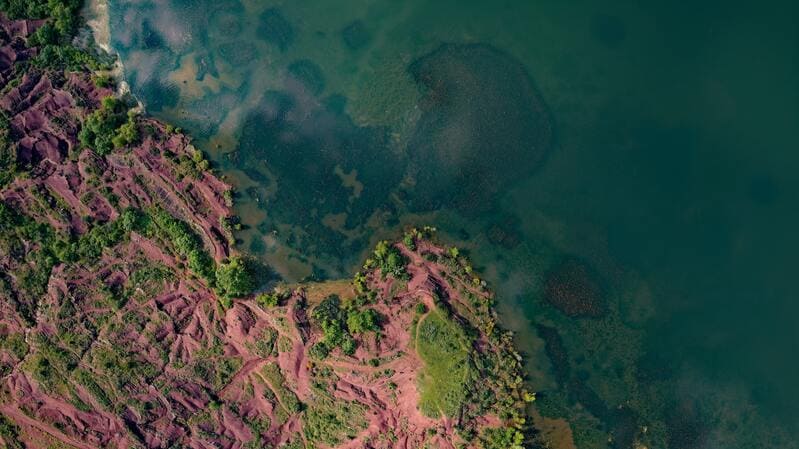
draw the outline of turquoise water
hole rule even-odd
[[[550,1],[458,2],[388,1],[294,2],[182,0],[118,1],[110,3],[112,46],[119,52],[131,87],[152,114],[187,128],[239,191],[237,211],[248,228],[240,233],[240,248],[268,262],[287,280],[349,276],[373,242],[411,224],[435,224],[446,240],[467,250],[498,293],[500,310],[527,355],[531,383],[539,392],[538,410],[545,417],[568,417],[577,447],[722,448],[794,447],[799,415],[799,331],[795,325],[799,304],[795,294],[799,177],[799,28],[794,24],[799,8],[790,2],[564,2]]]

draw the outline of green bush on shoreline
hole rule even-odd
[[[112,97],[107,97],[102,100],[101,107],[89,115],[84,122],[78,137],[82,146],[91,148],[101,155],[105,155],[116,149],[135,143],[139,138],[139,133],[136,121],[136,115],[133,111],[128,109],[124,100]]]

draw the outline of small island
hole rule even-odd
[[[536,397],[525,389],[520,355],[514,350],[511,334],[498,326],[491,293],[459,251],[435,244],[432,229],[409,229],[398,243],[380,242],[352,280],[287,285],[270,282],[266,268],[236,250],[234,232],[239,222],[232,212],[235,194],[183,132],[141,114],[135,103],[116,92],[111,63],[88,46],[75,46],[80,2],[71,0],[31,1],[1,0],[0,9],[0,163],[0,439],[7,448],[468,448],[501,449],[521,448],[531,435],[525,405]]]

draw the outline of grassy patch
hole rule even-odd
[[[21,360],[27,353],[29,349],[28,345],[25,340],[25,337],[23,333],[12,333],[7,335],[0,335],[0,349],[8,352],[13,355],[15,359]]]
[[[20,429],[13,421],[2,415],[0,415],[0,438],[1,438],[5,448],[12,449],[22,449],[26,446],[20,441]]]
[[[274,354],[274,349],[278,334],[273,328],[265,328],[263,330],[253,346],[252,350],[258,357],[266,358]]]
[[[330,446],[335,446],[341,443],[345,438],[352,439],[362,430],[366,427],[365,412],[364,407],[356,402],[337,400],[326,397],[320,397],[310,404],[304,415],[304,432],[308,441],[312,443],[320,442]]]
[[[293,414],[299,412],[301,408],[301,403],[293,391],[286,387],[286,381],[279,367],[274,363],[267,363],[262,370],[262,374],[278,397],[280,403],[289,414]]]
[[[144,302],[160,294],[164,291],[167,282],[172,282],[175,278],[175,274],[171,269],[159,262],[149,262],[136,269],[129,278],[126,287],[130,296],[135,297],[137,301]]]
[[[222,357],[215,362],[215,367],[214,371],[215,375],[213,378],[213,386],[217,391],[222,389],[227,385],[242,366],[242,361],[241,357]]]
[[[435,309],[425,316],[417,326],[416,349],[425,366],[418,377],[418,386],[420,394],[420,410],[428,417],[455,416],[462,406],[468,392],[466,383],[470,377],[470,343],[462,328],[448,318],[440,311]]]
[[[150,228],[150,234],[157,236],[161,239],[172,244],[177,254],[187,259],[189,268],[195,273],[209,282],[211,286],[215,286],[215,263],[203,246],[203,242],[199,236],[189,224],[174,217],[161,208],[153,208],[150,212],[150,218],[155,226]]]
[[[74,379],[86,389],[95,399],[99,404],[107,409],[111,408],[113,404],[107,393],[103,389],[95,380],[93,376],[88,371],[81,369],[77,369],[74,373]]]

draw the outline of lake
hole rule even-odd
[[[111,46],[119,53],[127,82],[150,114],[186,129],[237,189],[237,211],[245,228],[238,234],[240,249],[266,262],[286,281],[351,276],[376,240],[397,237],[404,227],[434,225],[441,239],[466,251],[495,291],[504,324],[515,331],[527,361],[531,385],[537,390],[536,423],[560,447],[601,448],[794,448],[799,427],[799,306],[795,286],[799,245],[799,49],[798,4],[793,2],[541,1],[386,1],[118,0],[109,4]]]

